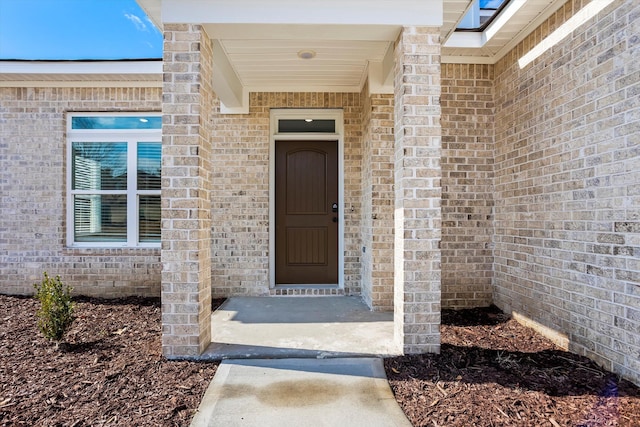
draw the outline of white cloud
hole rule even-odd
[[[123,15],[134,24],[136,28],[140,31],[148,31],[148,29],[145,23],[137,16],[133,14],[124,13],[126,14]]]

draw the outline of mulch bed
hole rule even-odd
[[[158,300],[134,298],[119,300],[78,299],[76,306],[77,321],[58,350],[36,330],[35,312],[39,304],[34,299],[0,296],[0,426],[187,426],[217,368],[215,363],[165,361],[161,354],[160,304]],[[512,320],[494,308],[443,312],[441,355],[404,356],[384,360],[390,383],[400,405],[415,426],[582,426],[640,426],[640,392],[638,388],[599,368],[588,360],[557,349],[548,341]]]
[[[588,359],[561,350],[548,340],[505,315],[495,307],[457,311],[443,310],[441,333],[441,355],[426,354],[385,359],[385,366],[391,387],[399,403],[414,426],[533,426],[571,426],[578,427],[623,426],[640,426],[640,388],[600,368]]]
[[[170,362],[162,358],[161,347],[160,300],[133,298],[118,300],[79,299],[76,304],[76,320],[58,350],[37,331],[35,313],[39,305],[35,299],[0,296],[0,426],[187,426],[218,366],[214,363]]]

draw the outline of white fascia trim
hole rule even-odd
[[[219,23],[270,24],[339,24],[356,25],[360,24],[377,25],[430,26],[441,27],[443,22],[443,2],[439,0],[379,0],[373,3],[369,0],[298,0],[294,3],[290,0],[275,0],[267,2],[263,0],[218,0],[214,2],[207,0],[162,0],[161,18],[164,23],[196,23],[200,24]]]
[[[143,87],[162,87],[162,61],[84,61],[0,61],[0,87]]]
[[[315,93],[325,92],[332,93],[359,93],[362,89],[361,85],[345,86],[317,85],[290,85],[288,86],[254,86],[246,87],[246,90],[251,93],[266,92],[292,92]]]
[[[486,42],[483,36],[484,34],[481,32],[453,32],[450,36],[446,41],[443,46],[449,48],[482,48]]]
[[[162,75],[162,60],[152,61],[115,61],[0,61],[0,74],[41,74],[45,75],[60,74],[78,74],[82,75],[91,74],[153,74]]]
[[[314,41],[321,40],[344,40],[377,41],[384,40],[392,42],[396,41],[402,29],[401,25],[371,25],[367,24],[357,25],[305,24],[289,24],[285,25],[267,24],[240,24],[216,23],[214,24],[204,24],[205,31],[212,39],[229,40],[310,40]]]

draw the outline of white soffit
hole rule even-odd
[[[41,86],[51,87],[55,86],[94,87],[162,87],[162,61],[156,61],[0,61],[0,87]]]

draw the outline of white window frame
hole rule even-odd
[[[152,195],[161,196],[161,189],[155,190],[137,190],[137,147],[140,142],[162,142],[162,129],[72,129],[72,117],[161,117],[160,113],[143,112],[131,113],[77,113],[67,114],[67,132],[66,139],[67,143],[66,164],[66,235],[68,247],[107,248],[119,248],[123,247],[142,248],[157,248],[161,247],[161,242],[139,242],[139,196]],[[127,190],[72,190],[73,175],[73,168],[72,147],[74,142],[98,142],[107,143],[114,142],[127,143]],[[74,196],[78,194],[127,194],[127,240],[122,242],[75,242]]]

